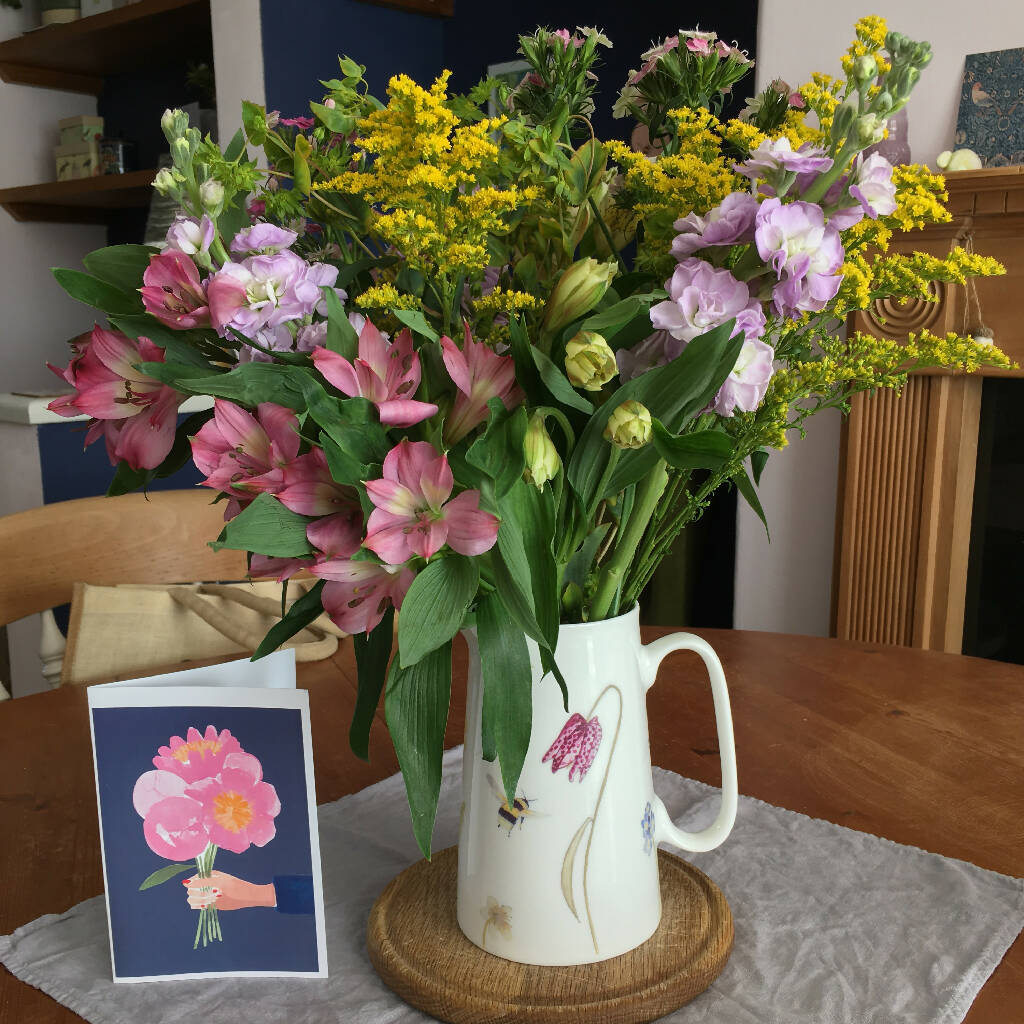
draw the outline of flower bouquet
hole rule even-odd
[[[452,638],[475,624],[483,669],[482,753],[499,761],[507,803],[512,806],[530,734],[528,639],[562,691],[566,686],[554,656],[560,624],[609,620],[633,607],[678,533],[701,514],[717,487],[733,486],[763,519],[756,488],[769,454],[821,408],[845,409],[856,392],[901,387],[913,369],[1008,364],[1001,351],[967,337],[920,332],[898,342],[840,330],[844,317],[881,299],[932,298],[932,283],[1002,272],[994,260],[957,248],[944,257],[888,253],[891,233],[948,219],[942,178],[919,166],[896,166],[870,151],[929,63],[931,50],[865,17],[837,78],[820,74],[795,90],[776,80],[737,117],[725,118],[722,103],[752,69],[746,54],[705,32],[680,32],[646,52],[616,99],[615,112],[642,125],[646,151],[595,137],[591,125],[600,53],[611,42],[595,28],[540,30],[519,40],[530,70],[516,88],[486,80],[465,95],[451,93],[447,71],[428,87],[396,75],[382,100],[369,95],[362,66],[346,56],[305,116],[287,118],[244,103],[243,127],[223,152],[172,110],[161,120],[174,163],[153,184],[181,208],[163,247],[117,246],[91,253],[83,271],[54,271],[66,291],[106,314],[60,373],[74,392],[51,405],[59,414],[91,416],[86,444],[103,437],[116,470],[110,494],[143,487],[192,458],[225,508],[225,527],[212,546],[250,551],[253,576],[313,574],[319,581],[271,630],[255,656],[271,651],[324,611],[354,637],[360,680],[350,744],[363,757],[380,695],[408,789],[417,840],[429,856],[450,688]],[[213,408],[177,423],[178,406],[190,395],[212,396]],[[187,853],[202,858],[208,839],[197,816]],[[401,608],[393,659],[393,614]],[[483,112],[493,92],[500,113]]]
[[[245,751],[231,732],[208,725],[204,733],[189,727],[185,738],[174,735],[153,759],[155,769],[142,773],[133,790],[133,806],[142,819],[146,844],[158,856],[174,862],[151,873],[138,888],[147,890],[195,867],[197,879],[210,879],[217,851],[221,848],[242,854],[252,845],[263,847],[277,835],[274,819],[282,809],[274,786],[262,780],[261,761]],[[211,884],[208,898],[202,899],[193,949],[223,939]],[[178,863],[184,857],[194,863]]]

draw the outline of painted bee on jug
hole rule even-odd
[[[495,797],[500,803],[497,813],[498,819],[498,826],[505,829],[509,836],[517,825],[521,827],[524,820],[527,816],[536,816],[538,812],[530,808],[531,800],[521,795],[517,795],[510,806],[501,786],[489,772],[486,776],[490,788]]]

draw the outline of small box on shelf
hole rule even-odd
[[[99,140],[104,134],[104,117],[92,115],[77,115],[59,120],[58,127],[60,134],[60,146],[72,145],[91,140]]]
[[[57,177],[58,181],[70,180],[97,176],[103,173],[102,159],[99,144],[95,139],[68,145],[54,147]]]

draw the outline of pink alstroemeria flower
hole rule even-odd
[[[490,549],[496,541],[499,523],[497,518],[479,508],[480,491],[468,490],[449,500],[455,482],[446,456],[438,454],[430,443],[403,440],[385,456],[382,479],[364,483],[367,493],[375,508],[368,519],[365,545],[389,565],[400,565],[414,556],[429,558],[446,544],[462,555],[478,555]]]
[[[412,570],[406,567],[379,564],[366,560],[331,559],[319,563],[311,569],[313,575],[328,581],[323,588],[321,599],[324,609],[339,628],[352,635],[372,631],[380,622],[390,603],[398,610],[414,578]]]
[[[381,423],[401,428],[410,427],[436,414],[438,410],[435,404],[418,401],[412,398],[420,384],[421,372],[419,356],[414,350],[411,330],[405,328],[390,345],[368,319],[363,325],[359,335],[358,357],[352,362],[324,347],[314,347],[312,358],[315,367],[329,382],[347,396],[366,398],[377,406]]]
[[[250,754],[238,751],[227,756],[218,775],[195,783],[186,790],[186,797],[200,805],[202,822],[212,844],[236,853],[243,853],[251,845],[264,846],[277,835],[274,819],[280,812],[281,805],[274,786],[262,780],[262,768],[258,759]]]
[[[47,407],[64,418],[85,414],[93,418],[85,437],[86,446],[103,436],[112,465],[123,459],[134,469],[155,469],[166,458],[173,444],[177,421],[177,409],[185,397],[172,388],[136,369],[136,363],[165,361],[164,351],[145,337],[133,340],[118,332],[105,330],[97,325],[90,334],[77,338],[73,344],[75,355],[63,371],[49,364],[51,369],[74,389],[76,393],[56,399]]]
[[[359,508],[358,497],[353,489],[337,483],[332,477],[323,450],[315,446],[309,452],[294,459],[284,469],[284,487],[276,496],[290,511],[309,516],[332,516],[336,514],[352,515],[354,510]]]
[[[176,735],[171,737],[167,745],[158,748],[158,755],[152,759],[157,769],[179,776],[188,784],[218,773],[228,755],[242,751],[239,741],[226,729],[219,732],[213,725],[208,725],[204,734],[194,727],[189,728],[184,739]]]
[[[444,363],[458,391],[452,410],[444,424],[444,436],[447,444],[452,446],[488,417],[487,401],[495,397],[499,397],[507,409],[511,410],[523,400],[524,394],[515,381],[515,367],[512,357],[498,355],[487,345],[472,338],[468,322],[464,323],[464,343],[461,350],[447,335],[440,340]]]
[[[596,715],[588,720],[578,713],[574,713],[568,720],[542,759],[542,763],[552,762],[552,773],[555,773],[565,766],[569,767],[569,782],[577,776],[581,782],[589,770],[597,754],[602,738],[602,728]]]
[[[151,256],[149,265],[143,275],[143,286],[140,291],[146,311],[171,328],[183,330],[210,325],[210,312],[206,293],[194,261],[186,253],[176,250],[167,250],[162,253]]]
[[[193,459],[198,469],[207,476],[202,484],[242,500],[250,500],[261,492],[276,493],[285,486],[284,467],[296,459],[300,442],[297,417],[293,411],[273,403],[260,403],[255,416],[230,401],[217,398],[214,402],[214,417],[205,424],[191,440]]]
[[[251,578],[272,578],[278,582],[282,582],[290,578],[300,571],[310,568],[314,563],[313,559],[274,557],[253,553],[250,561],[249,574]]]

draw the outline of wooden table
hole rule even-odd
[[[774,634],[701,630],[722,657],[732,694],[741,791],[781,806],[1010,874],[1024,875],[1024,668],[952,655]],[[62,911],[103,891],[85,690],[71,687],[0,704],[0,935],[45,913]],[[346,644],[332,660],[299,666],[299,685],[310,690],[318,800],[331,801],[395,772],[398,766],[381,717],[374,724],[369,765],[353,757],[344,742],[356,691],[354,663]],[[720,782],[711,700],[702,667],[694,656],[676,654],[666,661],[649,700],[653,762],[713,785]],[[965,1018],[969,1024],[1010,1024],[1024,1012],[1024,940],[1017,940]],[[80,1018],[0,968],[0,1023],[5,1024],[71,1024]],[[459,743],[464,711],[463,686],[456,684],[447,744]],[[465,679],[465,650],[457,646],[457,680]],[[644,630],[647,641],[668,630]]]

